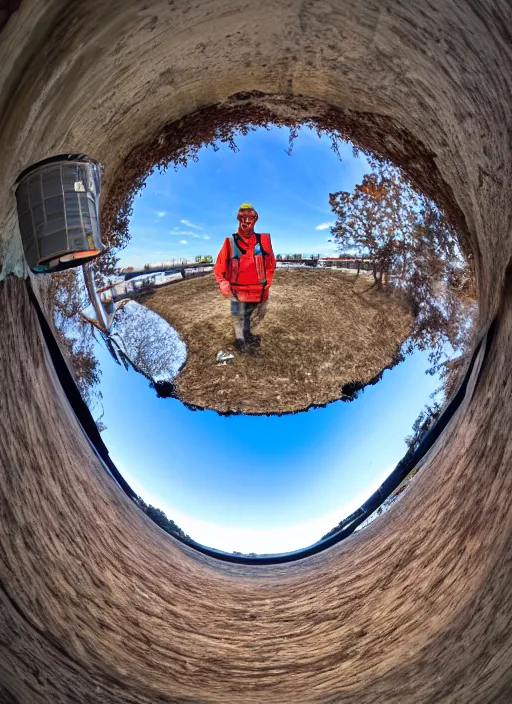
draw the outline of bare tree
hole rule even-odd
[[[456,349],[462,348],[467,339],[471,317],[475,310],[476,294],[475,281],[470,261],[464,257],[458,242],[457,234],[434,202],[414,190],[401,169],[386,162],[369,159],[372,169],[351,192],[342,191],[330,194],[329,202],[337,218],[331,232],[341,251],[351,251],[371,260],[375,287],[386,289],[399,288],[409,296],[414,316],[414,325],[409,346],[431,350],[431,361],[437,365],[441,360],[443,343],[448,342]]]
[[[166,322],[155,313],[137,303],[129,303],[116,316],[112,329],[112,336],[120,346],[127,358],[136,370],[140,372],[153,381],[169,380],[173,378],[179,368],[184,349],[178,337]]]
[[[72,366],[77,385],[85,401],[90,405],[99,400],[101,395],[96,388],[99,382],[101,374],[98,361],[94,354],[94,338],[91,327],[81,318],[80,313],[88,304],[88,299],[84,288],[81,284],[77,268],[53,274],[49,276],[48,293],[53,326],[60,343]]]
[[[344,191],[329,194],[329,201],[337,219],[331,231],[341,251],[353,251],[371,260],[375,285],[382,287],[387,285],[388,276],[392,272],[404,279],[406,275],[416,220],[416,213],[421,205],[421,197],[416,194],[399,169],[386,163],[371,161],[374,170],[363,177],[362,183],[356,185],[352,193]]]

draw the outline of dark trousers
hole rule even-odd
[[[255,326],[261,321],[265,314],[267,306],[267,302],[257,303],[245,302],[234,299],[231,302],[231,313],[234,318],[235,335],[237,339],[245,339],[250,332],[251,324],[251,318],[255,313]]]

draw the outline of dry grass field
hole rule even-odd
[[[186,364],[176,380],[177,395],[184,403],[221,412],[236,412],[253,414],[294,412],[342,398],[343,385],[354,381],[366,383],[395,361],[402,343],[409,333],[412,319],[406,303],[402,297],[371,289],[371,278],[335,270],[309,269],[278,269],[271,289],[268,313],[257,331],[262,337],[261,346],[251,354],[236,352],[233,347],[234,333],[229,301],[221,296],[213,274],[155,290],[138,300],[163,317],[178,331],[187,344],[188,356]],[[219,350],[232,352],[236,357],[226,364],[217,364],[216,356]]]

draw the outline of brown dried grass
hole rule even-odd
[[[368,383],[385,368],[396,363],[401,345],[410,332],[413,317],[402,295],[375,290],[370,277],[336,270],[306,269],[277,269],[271,291],[268,312],[257,332],[262,336],[261,347],[251,354],[236,352],[232,345],[234,335],[228,300],[222,297],[213,275],[187,281],[151,292],[138,300],[160,315],[177,330],[187,344],[188,356],[186,364],[176,379],[177,394],[182,401],[194,407],[213,409],[222,413],[272,414],[296,412],[342,398],[342,387],[349,382]],[[218,350],[233,352],[236,358],[224,365],[215,362]]]

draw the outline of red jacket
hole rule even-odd
[[[267,300],[276,265],[269,234],[259,234],[253,233],[247,240],[237,233],[232,237],[226,238],[217,258],[214,268],[214,272],[221,291],[226,296],[233,295],[239,300],[246,302],[259,302]],[[235,238],[236,244],[233,248],[233,237]]]

